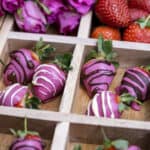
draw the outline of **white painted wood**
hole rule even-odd
[[[78,34],[77,36],[81,38],[88,38],[90,34],[91,28],[92,18],[92,14],[93,14],[91,10],[90,12],[83,16],[81,19],[79,27]]]
[[[4,48],[4,47],[6,43],[8,35],[8,34],[10,31],[13,25],[13,21],[11,17],[9,16],[7,16],[4,23],[3,24],[3,25],[0,31],[0,57],[3,52]]]
[[[69,72],[68,77],[66,83],[65,90],[64,88],[64,93],[62,97],[60,106],[59,111],[61,112],[70,113],[72,106],[76,90],[78,83],[80,80],[80,72],[79,70],[81,69],[81,65],[83,61],[84,51],[84,45],[77,44],[79,45],[76,45],[73,55],[73,59],[72,60],[71,65],[73,69],[70,71]]]
[[[70,124],[68,122],[64,122],[62,123],[58,123],[56,127],[52,143],[51,148],[51,150],[66,150],[66,146],[69,134],[69,128]]]
[[[148,121],[136,121],[121,119],[115,119],[103,118],[89,117],[89,116],[73,114],[56,112],[40,110],[36,110],[20,108],[15,108],[0,106],[0,115],[2,116],[6,116],[15,117],[24,118],[25,116],[30,119],[34,119],[43,121],[58,122],[68,122],[78,124],[92,125],[96,125],[108,127],[124,128],[137,129],[146,130],[150,130],[150,122]]]

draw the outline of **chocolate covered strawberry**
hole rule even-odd
[[[117,90],[119,94],[126,93],[131,93],[129,94],[135,97],[142,102],[143,102],[149,98],[150,96],[149,92],[150,90],[150,75],[149,68],[143,67],[132,67],[134,68],[130,68],[126,70],[122,80],[121,83],[121,84],[117,89]],[[135,105],[135,103],[134,102],[133,105],[133,109]]]
[[[11,131],[17,138],[12,144],[9,149],[12,150],[44,150],[45,145],[40,136],[38,132],[32,131],[28,131],[27,128],[27,124],[25,119],[25,129],[23,131],[21,130],[16,131],[12,129],[11,130]]]
[[[10,53],[10,62],[6,66],[4,70],[3,77],[5,85],[10,85],[17,82],[22,84],[26,84],[30,82],[32,79],[33,74],[36,67],[40,64],[40,60],[41,60],[44,58],[50,56],[47,54],[53,51],[53,48],[48,45],[44,45],[41,40],[36,44],[35,48],[35,52],[29,49],[22,48],[18,50],[16,50]]]
[[[116,55],[113,51],[112,53],[112,41],[110,41],[104,40],[101,36],[98,40],[98,47],[97,51],[91,51],[87,58],[88,60],[84,65],[83,64],[81,78],[85,87],[87,91],[89,96],[91,97],[96,93],[98,93],[102,91],[108,90],[109,87],[113,79],[116,72],[115,65],[113,64],[114,62],[113,60]],[[90,58],[92,60],[89,60]]]
[[[129,107],[127,106],[131,104],[131,102],[137,101],[135,97],[132,96],[127,93],[120,96],[115,93],[114,93],[110,91],[103,91],[101,92],[96,94],[93,98],[89,103],[86,114],[89,115],[95,116],[99,118],[99,117],[116,118],[120,118],[123,111]]]
[[[130,24],[124,31],[123,36],[123,40],[128,41],[139,42],[150,43],[150,16],[146,17],[148,18],[143,18],[134,23]]]
[[[35,71],[32,82],[32,86],[33,94],[40,99],[42,103],[44,103],[50,100],[54,97],[58,95],[63,91],[65,85],[66,77],[66,73],[63,71],[66,69],[70,69],[70,68],[66,66],[68,66],[70,65],[71,57],[71,55],[67,54],[63,54],[65,55],[59,56],[54,61],[57,65],[51,63],[49,64],[42,64],[38,66],[35,70]]]
[[[99,20],[104,23],[111,26],[116,27],[125,27],[129,25],[130,20],[129,11],[127,3],[127,0],[98,0],[95,7],[95,12]]]
[[[30,98],[28,97],[30,92],[27,86],[20,85],[19,83],[16,83],[12,85],[7,87],[6,89],[0,92],[0,105],[4,106],[17,107],[35,108],[38,108],[39,103],[40,104],[38,99],[34,97]]]

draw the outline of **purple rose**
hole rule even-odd
[[[63,3],[62,0],[41,0],[41,4],[44,4],[44,7],[41,7],[46,9],[43,9],[47,17],[48,23],[51,24],[55,23],[57,19],[58,15],[59,14],[63,11],[67,9]]]
[[[67,3],[73,7],[76,11],[82,14],[86,14],[89,10],[90,11],[93,5],[96,1],[97,0],[67,0]]]
[[[19,9],[18,10],[15,14],[15,19],[17,24],[20,29],[27,32],[40,33],[45,33],[46,31],[47,22],[45,17],[44,15],[36,3],[32,1],[25,1],[23,6]]]
[[[57,21],[59,28],[59,32],[62,34],[67,34],[71,33],[75,30],[76,30],[79,24],[81,16],[80,14],[69,11],[64,11],[58,15],[58,23]]]
[[[13,12],[17,11],[18,8],[21,7],[22,4],[23,6],[24,0],[2,0],[2,6],[4,10],[10,13],[15,13]]]

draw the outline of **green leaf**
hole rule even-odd
[[[38,41],[33,49],[36,53],[41,61],[48,60],[50,59],[51,53],[55,51],[55,48],[50,45],[51,44],[46,44],[44,43],[42,38],[41,37],[39,41]]]
[[[97,147],[96,150],[104,150],[104,146],[102,145],[101,145]]]
[[[52,62],[56,64],[61,68],[66,71],[68,71],[72,69],[72,67],[70,65],[72,57],[72,54],[70,53],[67,53],[59,55],[56,56],[54,61]]]
[[[129,145],[129,144],[127,140],[117,139],[119,140],[114,140],[112,143],[112,144],[116,149],[127,150]]]
[[[145,27],[150,27],[150,14],[148,17],[139,19],[137,22],[140,26],[143,30]]]
[[[86,62],[92,59],[97,58],[97,54],[98,55],[96,51],[94,50],[90,51],[91,52],[87,55],[86,59]]]
[[[137,98],[128,93],[125,93],[120,96],[122,102],[124,102],[129,105],[131,104],[131,102],[135,101],[133,100]]]
[[[120,113],[129,108],[128,107],[126,104],[122,103],[120,103],[119,106],[119,111]]]
[[[100,54],[103,50],[103,46],[104,40],[102,36],[99,36],[97,46],[98,44],[98,51]]]
[[[41,104],[41,101],[36,97],[32,97],[30,98],[25,101],[26,107],[27,108],[38,109],[40,104]]]
[[[110,62],[116,67],[114,68],[118,68],[119,67],[119,63],[115,61]]]
[[[81,148],[82,150],[81,145],[75,145],[74,149],[72,150],[81,150]]]
[[[112,41],[108,40],[105,40],[103,43],[102,47],[104,48],[102,49],[105,55],[107,55],[111,53],[112,51]]]
[[[3,64],[1,65],[6,66],[3,60],[1,58],[0,60],[0,64]]]
[[[11,133],[15,136],[17,136],[17,132],[13,129],[11,128],[9,129]]]
[[[43,10],[47,15],[50,15],[51,13],[50,9],[41,2],[38,0],[36,0],[36,1]]]

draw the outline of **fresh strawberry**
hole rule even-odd
[[[127,0],[98,0],[95,7],[95,12],[99,20],[104,23],[111,26],[116,27],[127,27],[129,25],[130,19],[128,6],[127,4]]]
[[[18,137],[17,138],[12,144],[10,147],[10,150],[26,150],[24,149],[29,150],[35,149],[38,150],[44,150],[45,145],[40,136],[38,132],[30,131],[28,131],[27,126],[27,121],[25,118],[24,125],[24,130],[20,130],[16,131],[14,129],[10,129],[10,130],[14,136]]]
[[[147,17],[149,13],[147,11],[140,9],[134,8],[130,8],[129,11],[131,19],[132,22],[137,20],[141,18]]]
[[[150,43],[150,20],[149,22],[150,16],[148,16],[148,17],[144,19],[140,19],[138,22],[134,23],[133,23],[126,28],[123,34],[123,40],[126,41],[139,42]]]
[[[91,35],[92,38],[97,38],[101,35],[102,35],[104,39],[111,40],[121,40],[121,35],[119,30],[118,29],[107,26],[99,26],[97,27],[93,30],[93,31]]]
[[[150,0],[128,0],[128,4],[130,8],[135,8],[142,9],[146,11],[150,12]]]

